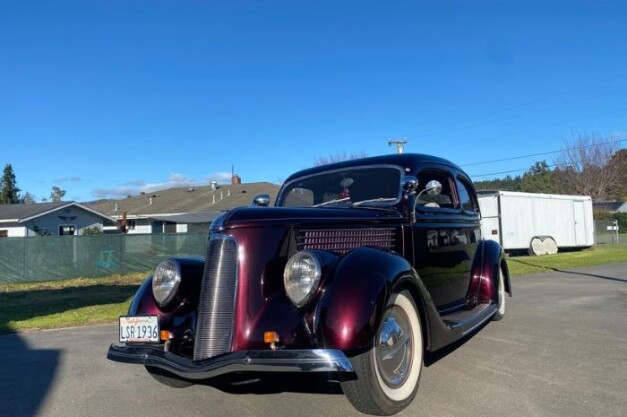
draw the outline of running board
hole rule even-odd
[[[470,333],[488,320],[496,313],[498,306],[494,303],[490,304],[482,304],[478,305],[472,309],[459,311],[441,317],[447,327],[451,330],[460,331],[464,335]]]

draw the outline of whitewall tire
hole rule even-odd
[[[412,298],[408,291],[392,295],[385,310],[371,349],[351,359],[357,378],[356,380],[343,382],[342,387],[349,401],[361,412],[377,415],[389,415],[397,413],[409,405],[416,395],[423,365],[424,348],[420,318]]]

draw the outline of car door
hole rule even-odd
[[[470,278],[470,272],[475,249],[480,236],[479,225],[479,215],[472,198],[473,192],[468,178],[460,177],[456,171],[447,167],[427,166],[419,170],[417,177],[419,181],[416,209],[416,221],[412,227],[414,247],[414,267],[429,290],[433,301],[440,312],[444,313],[461,307],[465,304]],[[442,184],[442,192],[438,195],[429,195],[423,191],[430,180],[436,180]]]

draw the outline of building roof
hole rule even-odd
[[[113,217],[120,218],[126,212],[127,218],[144,217],[186,223],[185,219],[199,222],[201,218],[209,221],[219,213],[237,207],[250,205],[254,197],[260,194],[270,194],[271,201],[275,201],[280,185],[264,182],[253,183],[218,185],[215,189],[210,186],[182,187],[168,189],[144,194],[119,200],[102,200],[90,203],[89,207]],[[200,213],[196,216],[187,218],[179,217],[176,221],[174,216],[191,214],[189,213]]]
[[[593,201],[593,207],[597,210],[613,213],[618,212],[627,212],[627,202],[615,201]]]
[[[28,221],[68,207],[77,207],[87,211],[111,221],[115,221],[114,219],[95,209],[73,201],[71,202],[37,203],[31,204],[12,204],[0,205],[0,223],[14,225]]]

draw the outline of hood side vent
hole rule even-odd
[[[395,239],[395,228],[352,228],[350,229],[303,229],[298,231],[297,244],[299,250],[306,249],[329,250],[337,253],[344,254],[359,247],[368,246],[373,246],[388,250],[394,249]]]

